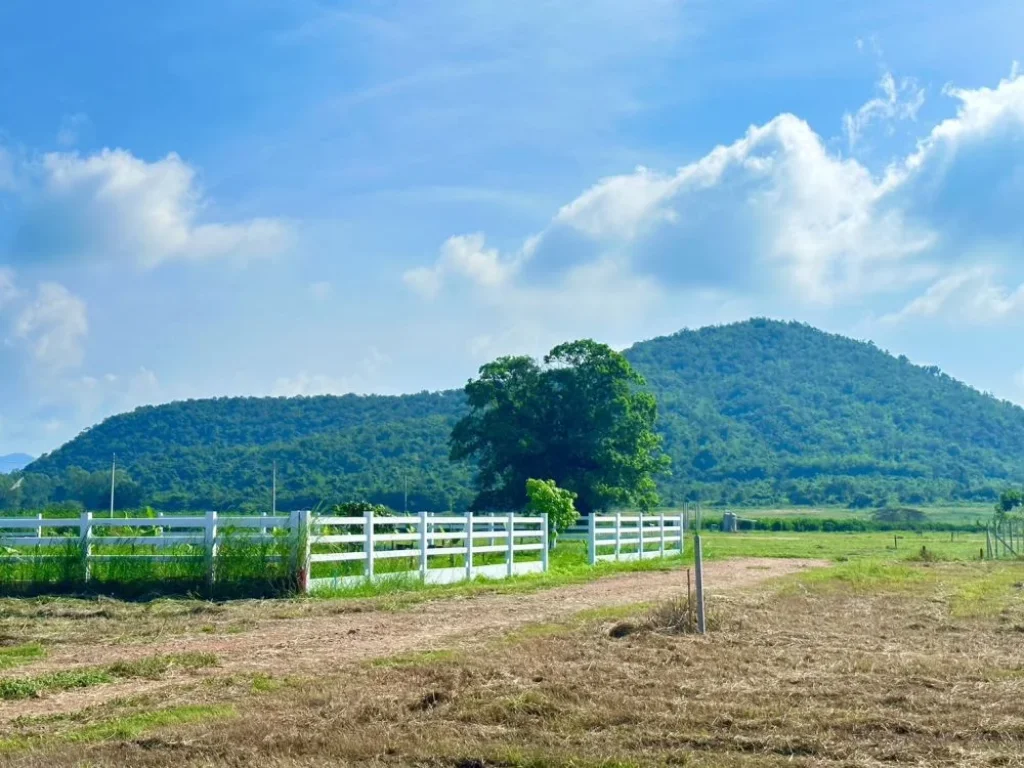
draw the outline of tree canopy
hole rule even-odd
[[[643,389],[645,382],[623,355],[590,339],[557,345],[540,363],[528,357],[503,357],[480,368],[480,375],[465,386],[470,412],[453,427],[450,458],[454,461],[474,460],[477,470],[474,509],[521,509],[526,503],[527,479],[548,476],[559,486],[575,493],[579,510],[586,513],[616,505],[651,506],[657,502],[654,476],[667,468],[668,460],[659,449],[661,441],[654,430],[657,407],[653,396]]]

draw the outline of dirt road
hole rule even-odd
[[[187,634],[146,644],[125,645],[113,637],[84,645],[73,643],[52,648],[48,659],[18,669],[18,676],[84,666],[101,665],[153,655],[198,652],[216,654],[220,665],[204,674],[217,675],[260,672],[273,675],[309,676],[340,665],[411,652],[476,646],[528,624],[565,622],[580,611],[662,599],[686,592],[685,571],[631,573],[584,584],[543,590],[532,593],[442,598],[397,611],[329,612],[298,618],[257,618],[248,632],[228,634]],[[16,716],[68,712],[122,696],[158,690],[174,681],[135,680],[58,694],[31,701],[0,702],[0,722]],[[749,558],[707,563],[705,580],[711,593],[751,587],[770,578],[828,564],[812,560]]]

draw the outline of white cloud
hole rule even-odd
[[[952,273],[936,281],[920,296],[914,299],[898,312],[884,317],[883,322],[897,323],[913,318],[952,317],[974,323],[991,323],[1019,314],[1024,314],[1024,283],[1012,290],[996,282],[996,276],[992,267],[982,266]]]
[[[547,229],[531,237],[517,255],[504,257],[484,247],[483,234],[450,239],[472,246],[465,260],[444,253],[433,266],[407,271],[405,282],[425,296],[436,295],[451,274],[462,274],[472,287],[500,286],[502,294],[536,285],[566,285],[566,276],[588,265],[614,264],[622,276],[649,277],[660,289],[670,291],[719,290],[728,295],[779,296],[803,305],[852,305],[874,294],[902,294],[931,283],[935,290],[907,313],[924,313],[952,283],[940,281],[976,267],[993,267],[1001,259],[1019,263],[1021,236],[1019,201],[1024,193],[1024,167],[1019,150],[1024,128],[1024,78],[1016,71],[993,88],[947,88],[945,94],[958,102],[956,115],[931,129],[910,154],[876,174],[857,159],[841,157],[804,121],[788,113],[749,129],[743,137],[669,173],[641,167],[632,173],[604,178],[558,210]],[[878,119],[916,118],[921,97],[910,79],[898,84],[890,75],[881,82],[885,98],[861,109],[852,121],[857,132]],[[979,294],[957,304],[970,317],[996,319],[1014,314],[1020,291],[972,279],[957,288]]]
[[[33,302],[21,311],[15,323],[15,337],[27,344],[36,363],[47,370],[56,371],[76,367],[81,364],[84,353],[83,346],[88,330],[87,310],[85,302],[58,283],[44,282],[39,285]]]
[[[898,82],[890,72],[884,72],[877,85],[882,95],[870,100],[860,107],[856,113],[843,115],[843,127],[851,150],[855,147],[866,130],[874,123],[883,123],[891,134],[893,122],[904,120],[916,120],[919,111],[925,101],[925,92],[913,78],[902,78]]]
[[[275,396],[293,397],[298,396],[310,396],[332,394],[342,394],[353,391],[348,377],[334,377],[321,374],[309,374],[305,370],[292,377],[279,377],[274,383],[271,394]]]
[[[433,266],[416,268],[406,271],[403,276],[405,283],[412,289],[426,298],[433,298],[438,294],[448,276],[462,277],[478,288],[499,288],[508,282],[516,273],[523,254],[504,260],[496,249],[486,247],[484,235],[478,233],[451,237],[442,246],[439,258]]]
[[[96,154],[51,153],[25,169],[18,188],[25,201],[26,215],[15,242],[18,254],[39,259],[85,258],[130,260],[147,269],[171,260],[198,260],[227,257],[243,260],[277,254],[289,244],[289,226],[279,219],[257,218],[234,222],[208,221],[203,215],[210,206],[197,182],[197,172],[174,153],[150,164],[126,151],[106,149]]]

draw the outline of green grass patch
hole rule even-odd
[[[17,666],[27,664],[45,658],[46,652],[42,645],[34,643],[15,646],[0,647],[0,670],[8,669]]]
[[[118,663],[102,667],[90,667],[73,670],[59,671],[31,677],[0,679],[0,700],[14,700],[32,698],[45,694],[111,683],[118,680],[140,678],[157,679],[173,668],[192,670],[216,665],[217,659],[211,654],[190,653],[177,655],[158,656]]]
[[[924,568],[896,562],[889,562],[881,560],[858,560],[838,564],[830,568],[814,569],[792,576],[793,582],[803,587],[826,591],[838,589],[861,592],[903,591],[929,579],[929,575]]]
[[[993,618],[1013,608],[1024,611],[1024,567],[1017,564],[999,564],[988,567],[984,573],[978,574],[958,585],[950,598],[950,610],[952,615],[959,618]]]
[[[93,723],[77,726],[63,732],[21,735],[0,738],[0,755],[44,748],[61,744],[82,743],[135,739],[147,732],[158,728],[227,719],[238,715],[234,707],[219,705],[215,706],[182,706],[146,712],[140,712],[107,718]]]

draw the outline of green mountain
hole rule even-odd
[[[1024,481],[1024,409],[985,395],[932,368],[919,367],[865,343],[822,332],[803,324],[759,320],[684,332],[636,344],[625,352],[659,399],[659,424],[674,470],[659,483],[667,503],[691,499],[731,503],[840,503],[858,506],[950,500],[993,500],[1008,483]],[[470,469],[447,462],[448,432],[465,408],[461,391],[385,397],[223,398],[145,407],[106,420],[26,468],[26,491],[55,500],[86,497],[74,489],[91,472],[108,471],[112,452],[133,481],[124,497],[168,508],[228,508],[247,505],[266,507],[270,493],[272,464],[277,461],[280,506],[313,506],[319,502],[361,497],[402,509],[408,488],[408,508],[462,507],[471,499]]]

